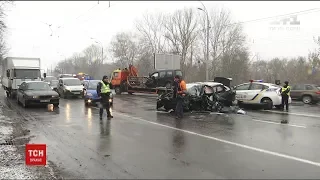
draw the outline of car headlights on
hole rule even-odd
[[[32,96],[33,99],[35,99],[39,98],[39,96]]]
[[[70,88],[68,87],[66,87],[65,90],[70,91]]]
[[[112,99],[109,99],[109,102],[112,102]]]

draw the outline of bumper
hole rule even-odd
[[[59,98],[54,98],[50,99],[26,99],[26,103],[29,105],[38,105],[53,104],[59,104]]]
[[[84,103],[91,104],[96,104],[101,101],[99,100],[101,99],[91,98],[85,97],[84,101],[86,102]],[[112,106],[113,102],[113,98],[110,98],[109,101],[109,102]]]
[[[273,104],[275,106],[281,105],[282,103],[282,98],[283,97],[279,96],[275,98],[272,98]],[[290,105],[291,102],[292,104],[292,100],[290,96],[288,101]]]
[[[83,91],[65,91],[65,93],[64,91],[65,95],[70,96],[83,96]]]

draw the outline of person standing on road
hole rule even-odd
[[[290,89],[289,82],[287,81],[285,81],[285,85],[281,88],[280,92],[282,97],[282,108],[284,111],[284,106],[286,106],[286,110],[288,111],[289,109],[289,103],[288,103],[290,95],[291,87]]]
[[[113,89],[113,87],[111,83],[109,81],[108,76],[104,75],[102,81],[98,83],[97,88],[97,93],[100,98],[100,109],[99,116],[100,114],[100,119],[102,119],[103,111],[104,107],[106,109],[107,113],[108,120],[109,119],[113,118],[110,111],[110,103],[109,101],[110,97],[111,89]]]
[[[176,75],[174,79],[174,97],[175,97],[177,102],[175,110],[176,118],[177,119],[181,119],[183,116],[183,103],[184,97],[186,93],[186,84],[185,82],[180,76]]]

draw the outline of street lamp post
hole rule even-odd
[[[103,46],[101,42],[96,40],[96,39],[91,37],[92,40],[95,40],[95,42],[101,45],[102,51],[102,60],[101,58],[102,63],[102,65],[104,60],[103,51]]]
[[[209,61],[209,28],[210,30],[209,23],[209,18],[208,13],[204,5],[202,4],[204,8],[203,9],[201,8],[197,8],[202,11],[206,14],[207,18],[207,42],[206,57],[206,81],[209,81],[209,75],[208,71],[209,67],[208,69],[209,65],[208,67]]]

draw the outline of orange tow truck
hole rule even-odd
[[[172,85],[174,75],[177,74],[182,75],[181,70],[164,70],[160,72],[164,72],[169,71],[171,72],[171,77],[169,77],[169,80],[166,80],[162,83],[158,83],[162,81],[160,80],[168,79],[168,77],[163,78],[159,78],[155,76],[152,76],[155,74],[159,74],[157,73],[161,71],[154,72],[151,76],[147,77],[138,76],[138,72],[136,68],[132,65],[129,65],[129,68],[122,69],[117,69],[112,72],[111,77],[111,82],[115,90],[116,94],[120,94],[123,92],[127,92],[130,94],[137,93],[158,94],[171,88],[171,83]],[[161,87],[161,84],[166,84],[166,86],[168,87]],[[170,85],[169,88],[167,85]]]

